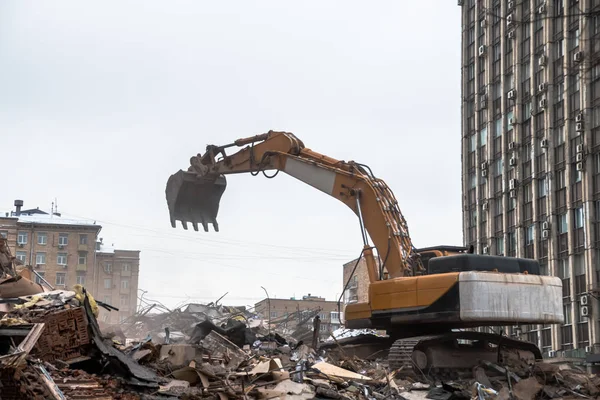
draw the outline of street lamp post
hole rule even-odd
[[[268,317],[269,315],[268,324],[268,332],[270,338],[271,330],[271,307],[270,298],[268,293],[266,289],[262,286],[261,287],[265,292],[267,297],[268,305]]]

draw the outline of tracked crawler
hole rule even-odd
[[[346,328],[381,328],[397,340],[390,350],[390,363],[410,373],[458,373],[476,364],[480,358],[516,355],[524,360],[542,357],[535,345],[498,336],[454,331],[482,326],[500,326],[524,324],[550,324],[563,322],[562,283],[559,278],[539,275],[539,263],[535,260],[475,255],[449,246],[418,250],[413,245],[405,218],[391,189],[365,165],[352,161],[346,162],[329,157],[306,148],[303,142],[291,133],[269,131],[268,133],[238,140],[223,146],[208,145],[205,152],[191,158],[189,167],[172,175],[167,182],[166,195],[172,227],[179,220],[186,230],[190,223],[196,231],[201,224],[206,232],[211,223],[218,232],[217,217],[220,199],[226,188],[226,175],[241,173],[256,175],[282,171],[342,202],[357,216],[364,245],[360,256],[366,260],[369,282],[367,302],[347,305],[344,311]],[[229,149],[241,147],[229,155]]]

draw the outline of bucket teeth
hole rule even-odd
[[[176,228],[176,221],[181,221],[183,228],[187,231],[189,222],[195,231],[199,231],[199,224],[201,224],[205,232],[209,232],[208,225],[213,224],[215,231],[218,232],[218,224],[216,219],[219,207],[221,197],[226,187],[226,180],[224,176],[209,176],[205,177],[199,176],[193,173],[180,170],[169,178],[166,188],[166,196],[170,217],[172,227]]]

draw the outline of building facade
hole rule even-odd
[[[101,227],[90,221],[67,219],[56,213],[48,214],[38,209],[28,210],[21,210],[21,205],[17,205],[16,212],[6,213],[0,219],[0,236],[7,238],[8,244],[13,255],[25,265],[30,265],[37,274],[35,282],[42,284],[42,278],[55,288],[70,288],[77,283],[87,287],[93,282],[92,274],[94,270],[95,260],[94,244]]]
[[[321,321],[320,326],[320,337],[325,338],[329,336],[329,332],[340,328],[340,318],[337,301],[328,301],[324,298],[309,294],[301,299],[289,298],[291,299],[280,299],[274,298],[268,299],[264,299],[255,304],[255,313],[261,316],[261,318],[273,326],[281,325],[285,324],[287,320],[294,323],[305,320],[306,327],[312,329],[313,319],[303,318],[312,314],[318,315]]]
[[[140,255],[140,251],[134,250],[120,250],[104,244],[101,237],[96,244],[96,261],[94,294],[96,298],[119,309],[119,311],[109,311],[101,308],[99,317],[100,321],[112,324],[116,324],[120,323],[135,313],[137,308],[137,301]]]
[[[100,321],[107,323],[118,323],[136,312],[140,256],[140,251],[120,250],[104,245],[98,237],[102,227],[93,221],[63,218],[58,212],[46,213],[38,208],[26,210],[22,210],[23,202],[18,200],[15,203],[15,211],[3,213],[0,217],[0,236],[7,238],[11,252],[24,266],[31,266],[33,280],[44,286],[44,280],[53,288],[70,290],[76,283],[84,286],[94,297],[119,309],[109,312],[100,306]]]
[[[496,0],[458,0],[462,10],[462,155],[463,229],[465,245],[474,245],[477,253],[532,258],[539,260],[543,273],[558,276],[563,280],[564,325],[552,326],[545,325],[512,327],[512,333],[537,343],[547,356],[581,357],[598,352],[599,326],[598,280],[600,268],[600,15],[600,0],[528,0],[518,1]]]
[[[354,303],[365,303],[369,300],[368,295],[369,283],[370,283],[366,261],[364,257],[359,258],[344,264],[343,267],[343,283],[344,295],[343,297],[344,305]]]

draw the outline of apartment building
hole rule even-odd
[[[96,244],[96,253],[97,267],[95,271],[95,286],[94,293],[96,298],[119,309],[119,311],[108,311],[104,309],[100,310],[99,321],[116,325],[136,313],[140,257],[140,251],[134,250],[120,250],[111,245],[104,244],[101,237]]]
[[[518,1],[496,0],[458,0],[462,13],[462,160],[463,228],[465,244],[474,246],[478,253],[539,259],[544,274],[559,276],[563,280],[564,324],[556,326],[542,325],[511,327],[513,334],[537,343],[546,356],[583,357],[599,352],[599,329],[600,305],[597,299],[600,264],[600,12],[600,0],[528,0]]]
[[[8,244],[16,258],[20,260],[24,265],[31,265],[33,269],[40,277],[34,278],[38,283],[42,283],[42,278],[55,288],[69,288],[76,284],[89,286],[94,268],[95,258],[94,244],[101,227],[92,221],[76,220],[63,218],[59,213],[47,213],[38,209],[22,210],[22,201],[15,202],[16,210],[0,217],[0,236],[7,238]]]
[[[255,311],[262,319],[267,321],[273,326],[280,324],[284,324],[288,321],[295,323],[300,320],[304,320],[306,316],[318,313],[321,321],[320,326],[320,337],[325,338],[329,336],[329,331],[338,329],[341,325],[337,301],[327,301],[324,297],[314,296],[309,293],[301,299],[297,299],[293,298],[287,299],[278,298],[264,299],[255,304]],[[305,321],[308,328],[312,329],[313,319]]]
[[[137,307],[137,296],[139,272],[140,252],[136,250],[121,250],[103,244],[103,240],[98,238],[102,227],[94,221],[66,218],[56,211],[48,213],[38,208],[23,210],[23,201],[17,199],[14,210],[0,214],[0,236],[7,238],[12,254],[26,266],[30,266],[36,274],[34,279],[37,283],[44,284],[44,280],[53,287],[58,288],[70,289],[76,284],[81,284],[97,298],[119,309],[111,312],[100,307],[100,321],[107,323],[118,323],[134,313]]]
[[[344,264],[343,267],[343,286],[344,293],[343,297],[344,305],[358,302],[363,303],[368,302],[368,291],[370,282],[365,258],[361,257],[360,259],[356,259]]]

